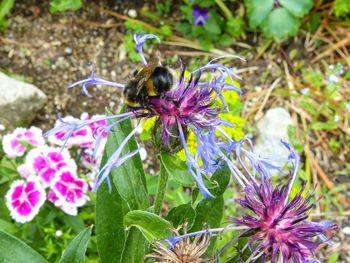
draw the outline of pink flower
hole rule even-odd
[[[20,143],[22,141],[27,143],[35,147],[38,147],[45,144],[44,138],[42,136],[42,130],[34,126],[29,129],[19,127],[14,130],[13,133],[5,135],[3,138],[3,149],[5,153],[8,158],[13,158],[21,156],[23,156],[27,149],[28,148]]]
[[[88,186],[86,182],[82,179],[80,179],[75,176],[69,171],[63,171],[57,176],[51,184],[51,188],[49,194],[50,198],[48,199],[53,202],[57,206],[61,208],[65,213],[72,215],[77,215],[77,207],[83,206],[89,198],[86,194]]]
[[[42,182],[44,187],[50,186],[50,182],[55,178],[60,171],[64,170],[68,170],[75,175],[77,170],[77,167],[74,160],[71,158],[69,153],[67,149],[62,150],[61,154],[59,155],[60,149],[46,146],[42,146],[42,147],[31,150],[27,155],[25,164],[30,170],[32,174],[38,174]]]
[[[102,131],[104,126],[108,124],[107,123],[106,120],[101,120],[93,123],[88,124],[88,126],[91,130],[91,131],[95,137],[96,136]],[[91,120],[93,117],[93,119],[104,116],[102,115],[95,115],[91,118],[87,112],[85,112],[81,114],[80,119],[83,120]],[[104,132],[102,136],[104,137],[102,138],[107,138],[108,132]]]
[[[52,202],[55,206],[60,208],[61,210],[67,214],[72,215],[77,215],[77,209],[76,207],[64,202],[58,198],[54,191],[53,190],[49,190],[48,195],[48,200]]]
[[[92,134],[91,128],[87,127],[83,127],[83,128],[77,131],[72,133],[70,136],[71,140],[65,145],[68,147],[76,146],[85,147],[92,147],[94,144],[94,140]],[[62,130],[48,137],[48,141],[53,144],[55,144],[61,146],[64,144],[64,139],[66,135],[67,131],[66,130]],[[65,122],[77,121],[78,119],[71,116],[67,116],[60,120],[61,121],[56,121],[55,127],[62,126],[62,121]]]
[[[55,204],[59,199],[56,195],[54,191],[50,189],[48,193],[47,198],[48,200]]]
[[[6,195],[7,205],[8,209],[10,210],[10,214],[13,219],[18,222],[23,223],[31,221],[34,217],[39,211],[40,207],[45,203],[46,197],[45,191],[42,186],[38,181],[37,177],[31,177],[27,179],[27,183],[23,180],[17,180],[13,182],[9,190]]]
[[[25,164],[21,164],[21,165],[17,167],[17,170],[21,177],[23,178],[27,178],[31,175],[31,171],[29,167]]]
[[[83,155],[82,153],[80,161],[83,166],[88,169],[93,170],[97,168],[98,169],[100,165],[104,150],[104,147],[106,143],[106,140],[103,140],[97,151],[95,158],[94,158],[93,154],[94,150],[91,148],[80,149],[78,150],[78,154],[80,154],[82,149],[83,151],[84,149]]]

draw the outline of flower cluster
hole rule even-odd
[[[77,215],[77,208],[83,206],[89,198],[87,197],[88,186],[88,182],[78,176],[76,161],[72,159],[70,152],[66,149],[61,150],[61,148],[47,145],[42,136],[42,132],[39,128],[31,127],[30,129],[20,128],[15,129],[13,133],[4,136],[3,141],[3,150],[8,158],[21,157],[17,160],[20,164],[17,168],[18,173],[22,179],[14,181],[6,195],[7,205],[10,211],[11,217],[18,222],[24,223],[33,219],[47,199],[66,213],[72,215]],[[94,176],[102,156],[104,146],[107,134],[102,134],[101,147],[97,154],[98,159],[92,157],[95,140],[94,141],[93,134],[99,135],[100,131],[98,125],[106,123],[103,122],[86,127],[85,131],[74,134],[74,143],[69,145],[74,148],[82,166],[87,168],[92,171],[91,175]],[[48,139],[51,144],[56,144],[61,145],[61,141],[56,139],[65,134],[55,134]],[[87,120],[91,117],[86,113],[82,113],[81,119]],[[74,119],[72,116],[65,117],[70,120]]]
[[[233,217],[227,217],[228,226],[224,228],[212,229],[208,229],[188,234],[171,236],[160,242],[155,242],[156,252],[160,244],[167,242],[169,245],[168,249],[175,253],[174,247],[179,243],[191,236],[200,236],[216,232],[233,231],[240,231],[235,237],[218,252],[217,256],[230,245],[237,241],[242,237],[249,237],[248,245],[243,249],[250,249],[249,258],[244,262],[252,262],[257,260],[260,262],[284,262],[303,263],[312,262],[316,263],[321,262],[316,256],[318,247],[324,243],[332,245],[330,241],[334,236],[333,233],[329,239],[325,235],[337,229],[336,225],[326,221],[314,222],[308,220],[310,211],[322,197],[315,201],[311,201],[314,196],[314,191],[309,194],[308,192],[303,195],[306,186],[306,182],[301,190],[292,199],[290,196],[292,186],[296,177],[299,166],[299,157],[295,150],[288,144],[283,143],[290,151],[290,158],[293,159],[293,172],[285,184],[274,187],[271,181],[268,177],[261,178],[260,184],[255,180],[251,180],[244,189],[245,198],[238,200],[242,207],[249,210],[251,214],[244,215],[241,220]]]
[[[227,130],[234,126],[220,115],[229,111],[223,92],[242,92],[234,83],[233,78],[239,78],[232,69],[217,63],[218,59],[230,57],[240,58],[228,55],[215,58],[203,67],[199,62],[199,67],[188,75],[185,75],[186,66],[182,64],[176,88],[156,97],[148,96],[146,106],[138,108],[129,108],[126,112],[117,115],[75,119],[59,118],[55,128],[47,132],[44,136],[56,136],[62,147],[75,145],[75,139],[90,133],[89,128],[94,125],[92,134],[96,140],[92,145],[93,157],[99,150],[106,132],[114,132],[113,128],[121,122],[132,117],[142,118],[136,126],[117,147],[96,176],[93,190],[97,190],[101,183],[107,180],[110,187],[109,174],[114,167],[118,167],[134,155],[140,152],[140,148],[122,155],[125,145],[141,126],[149,120],[154,119],[154,142],[161,150],[174,153],[183,149],[188,167],[188,173],[192,175],[204,198],[214,197],[204,184],[204,177],[210,177],[222,165],[227,166],[233,176],[242,187],[247,197],[238,201],[242,206],[250,211],[254,215],[246,215],[241,219],[230,217],[226,228],[209,229],[182,235],[173,230],[173,235],[155,244],[154,253],[146,257],[163,262],[216,262],[218,254],[206,260],[203,256],[209,245],[210,237],[209,233],[232,231],[239,232],[219,253],[242,237],[250,237],[248,244],[245,248],[250,250],[250,255],[246,263],[255,260],[277,262],[317,262],[316,255],[319,244],[329,242],[325,235],[337,228],[326,221],[318,223],[306,220],[314,204],[311,200],[313,193],[302,196],[304,189],[289,201],[292,189],[299,167],[299,155],[288,143],[282,142],[290,152],[289,159],[272,160],[261,157],[254,153],[252,141],[247,137],[237,141],[232,139]],[[50,197],[59,207],[62,196],[68,196],[69,189],[73,188],[77,189],[83,185],[71,172],[61,168],[65,172],[58,176],[59,180],[52,179]],[[290,162],[293,168],[290,178],[284,185],[273,187],[270,177],[270,169],[280,170],[279,162],[283,163]],[[126,89],[126,84],[108,81],[94,76],[94,67],[90,77],[71,84],[69,88],[81,84],[83,93],[91,97],[87,89],[87,85],[108,85]],[[142,51],[142,45],[150,38],[160,39],[152,34],[134,34],[135,45],[145,66],[149,65]],[[70,191],[70,197],[75,200],[84,195],[83,191]],[[191,152],[188,146],[189,138],[196,142],[195,152]],[[208,71],[212,75],[211,79],[201,77]],[[102,123],[108,120],[114,120],[110,124]],[[314,241],[317,237],[322,239],[318,242]],[[237,163],[243,168],[238,170]],[[233,161],[233,153],[237,160]],[[230,83],[226,82],[229,77]]]
[[[86,130],[88,126],[98,122],[114,119],[118,120],[109,125],[97,125],[102,131],[96,138],[94,153],[100,148],[101,136],[107,132],[113,132],[113,127],[119,123],[134,116],[143,118],[113,153],[97,175],[93,190],[97,190],[101,183],[105,180],[109,181],[108,175],[113,167],[118,167],[131,157],[139,152],[140,148],[125,155],[121,155],[123,148],[128,141],[145,122],[150,119],[155,119],[155,140],[170,152],[175,152],[179,146],[184,150],[188,166],[188,171],[193,177],[205,198],[212,195],[204,184],[203,177],[212,175],[220,167],[217,163],[226,163],[233,175],[244,188],[250,179],[254,178],[256,173],[248,173],[248,178],[241,173],[231,158],[231,152],[236,151],[240,163],[245,166],[240,156],[243,152],[252,163],[253,169],[263,176],[269,176],[269,168],[278,169],[278,167],[270,165],[267,159],[256,156],[253,151],[246,150],[242,147],[245,141],[250,141],[245,138],[237,143],[225,132],[225,127],[234,127],[232,124],[219,116],[223,112],[229,112],[223,92],[242,92],[234,83],[233,78],[241,78],[234,73],[234,68],[228,68],[218,63],[218,59],[230,57],[242,59],[236,56],[226,55],[212,60],[185,76],[186,65],[181,65],[181,71],[177,81],[178,85],[175,89],[167,92],[161,97],[149,97],[148,108],[131,108],[125,113],[109,116],[103,116],[89,119],[73,120],[68,120],[64,118],[58,118],[61,123],[43,135],[50,136],[64,132],[64,136],[60,136],[62,146],[74,144],[75,138],[80,131]],[[125,84],[104,80],[95,76],[93,66],[91,76],[71,84],[68,88],[81,84],[83,93],[91,97],[87,89],[87,85],[107,85],[124,88]],[[137,49],[145,66],[147,62],[142,50],[142,45],[150,38],[155,38],[160,41],[158,37],[152,34],[134,34],[134,38]],[[191,132],[197,141],[196,152],[192,154],[187,145],[187,137]],[[203,80],[200,76],[206,71],[212,74],[212,78]],[[219,101],[223,107],[217,106]]]
[[[252,211],[254,216],[245,215],[242,219],[228,218],[231,226],[234,225],[246,226],[248,228],[243,232],[252,231],[249,235],[249,246],[251,249],[251,255],[247,262],[261,257],[262,262],[269,260],[272,262],[287,262],[290,260],[293,262],[308,262],[308,259],[316,257],[317,249],[320,244],[329,241],[324,235],[338,228],[337,226],[325,221],[319,223],[308,221],[309,213],[316,203],[311,201],[313,193],[302,196],[306,183],[301,190],[292,200],[288,201],[291,177],[285,185],[273,187],[271,181],[267,180],[263,183],[259,185],[253,182],[244,189],[246,195],[244,199],[240,199],[239,202],[243,207]],[[313,237],[320,237],[321,241],[315,242]]]

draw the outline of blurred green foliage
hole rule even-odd
[[[82,7],[82,3],[81,0],[54,0],[50,2],[50,4],[49,11],[52,13],[59,12],[63,12],[69,10],[77,10],[81,8]]]

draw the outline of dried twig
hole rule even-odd
[[[350,63],[343,52],[340,51],[339,48],[347,45],[350,44],[350,39],[348,38],[346,38],[336,44],[330,43],[329,43],[330,47],[326,50],[311,60],[311,63],[314,63],[322,58],[331,54],[335,50],[346,60],[350,67]],[[325,38],[320,38],[326,42],[331,42]]]
[[[34,43],[30,43],[22,42],[21,40],[21,42],[11,39],[0,37],[0,42],[4,43],[5,44],[13,44],[19,46],[28,48],[37,47],[41,47],[42,45]]]
[[[278,85],[281,80],[281,77],[280,77],[275,80],[267,91],[267,92],[262,103],[261,104],[259,109],[254,118],[255,121],[257,121],[263,116],[262,112],[265,106],[267,101],[271,94],[274,88]]]
[[[316,161],[312,154],[310,154],[309,156],[312,164],[316,169],[320,177],[324,182],[329,190],[331,190],[335,188],[335,186],[333,182],[329,179],[327,175],[319,165]],[[340,203],[344,205],[348,205],[350,204],[342,195],[339,200]],[[335,193],[336,196],[340,195],[338,194],[340,193]]]

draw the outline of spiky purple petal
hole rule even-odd
[[[320,244],[327,242],[324,235],[336,229],[338,227],[329,223],[320,222],[320,223],[305,221],[316,201],[311,203],[311,199],[313,193],[302,196],[305,185],[301,190],[291,201],[287,202],[289,195],[289,189],[292,178],[290,177],[288,181],[285,185],[273,187],[271,181],[266,179],[264,183],[258,184],[253,182],[244,189],[246,196],[238,201],[242,206],[252,211],[253,215],[246,215],[241,219],[228,217],[230,225],[243,225],[255,230],[249,239],[249,243],[252,253],[247,262],[249,262],[255,257],[260,257],[263,261],[268,258],[273,262],[290,262],[309,262],[311,257],[317,253],[317,249]],[[318,236],[321,237],[321,241],[316,242],[313,238]]]

